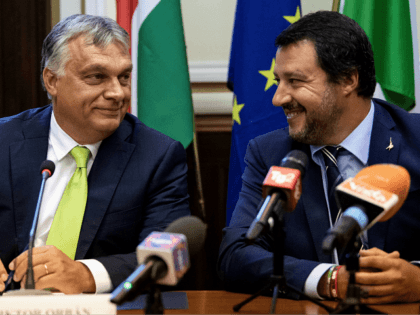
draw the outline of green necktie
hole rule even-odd
[[[46,244],[55,246],[66,254],[70,258],[74,260],[86,204],[88,187],[87,186],[87,163],[90,151],[85,147],[77,146],[72,149],[70,153],[76,161],[77,167],[72,177],[68,183],[62,197],[54,217],[53,223],[49,232]]]

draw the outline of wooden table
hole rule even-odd
[[[234,314],[233,306],[241,302],[250,295],[220,291],[186,291],[188,297],[189,309],[179,310],[165,310],[165,314]],[[324,309],[308,301],[298,301],[278,298],[276,308],[276,314],[329,314]],[[397,304],[369,306],[372,308],[388,314],[420,314],[420,303],[411,303],[409,304]],[[269,313],[271,302],[271,297],[259,297],[243,307],[237,314],[265,314]],[[129,311],[118,311],[118,314],[132,314],[145,313],[142,311],[137,311],[133,310]],[[328,306],[335,307],[336,302],[325,302]]]

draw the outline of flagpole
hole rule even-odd
[[[333,0],[332,9],[332,11],[338,12],[340,1],[341,0]]]
[[[416,4],[414,0],[409,0],[410,10],[410,15],[412,30],[412,35],[413,55],[414,59],[413,61],[414,65],[415,87],[415,100],[416,106],[409,112],[416,113],[420,113],[420,105],[417,104],[418,103],[420,104],[420,72],[419,49],[418,43],[419,37],[417,26],[418,21],[417,19]]]
[[[198,151],[197,134],[195,129],[194,127],[193,141],[193,146],[195,166],[195,172],[196,176],[197,188],[199,196],[198,200],[199,204],[199,211],[201,215],[201,217],[205,222],[206,216],[204,198],[203,190],[202,186],[202,182],[200,166]],[[195,127],[195,118],[193,118],[194,120],[194,125]]]

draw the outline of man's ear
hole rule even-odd
[[[45,87],[47,91],[52,97],[54,99],[57,94],[57,75],[50,70],[49,68],[45,67],[43,71],[43,79]]]
[[[357,89],[359,85],[359,75],[357,70],[355,68],[349,76],[343,79],[341,83],[342,85],[342,90],[345,95],[348,95],[355,91],[357,92]]]

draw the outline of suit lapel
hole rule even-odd
[[[397,164],[400,148],[401,136],[394,128],[395,124],[390,114],[381,106],[374,102],[375,106],[375,112],[371,138],[369,152],[368,165],[381,164]],[[389,221],[377,223],[368,231],[368,239],[369,247],[385,248],[385,242],[386,238],[384,236],[388,234]]]
[[[331,262],[331,256],[323,253],[322,248],[322,241],[325,236],[326,231],[330,228],[328,216],[322,181],[321,173],[318,165],[312,159],[309,147],[305,150],[309,158],[309,165],[307,173],[303,182],[303,192],[301,197],[312,236],[318,257],[320,262]],[[368,165],[380,164],[382,163],[397,164],[399,154],[401,139],[401,135],[392,128],[396,125],[389,113],[381,106],[374,102],[375,111],[369,151]],[[385,240],[383,236],[387,234],[389,221],[376,224],[368,231],[368,241],[370,247],[384,248]],[[387,149],[390,145],[390,141],[392,141],[392,149]]]
[[[23,140],[10,144],[10,164],[12,183],[13,204],[15,216],[15,227],[17,235],[19,252],[22,252],[28,242],[29,233],[33,219],[41,182],[40,170],[40,166],[47,156],[49,131],[51,114],[51,106],[35,114],[33,117],[23,122]]]
[[[134,150],[135,145],[125,141],[131,135],[132,129],[130,124],[124,120],[118,129],[108,138],[103,141],[97,155],[88,178],[88,198],[81,230],[75,259],[80,259],[84,258],[99,228],[103,218],[108,208],[121,177],[125,169]]]

